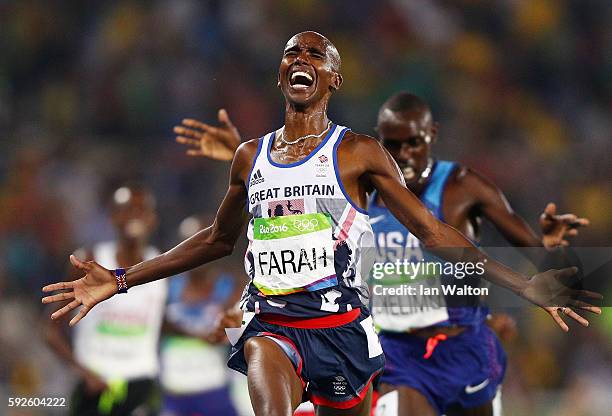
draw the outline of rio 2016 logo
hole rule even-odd
[[[318,220],[315,218],[311,218],[313,219],[308,219],[294,220],[293,223],[294,228],[301,232],[308,231],[313,231],[319,224]]]
[[[262,234],[276,233],[283,232],[287,232],[289,227],[285,224],[277,225],[272,224],[267,226],[262,224],[261,226],[260,224],[259,232]]]

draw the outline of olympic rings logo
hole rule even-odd
[[[310,219],[294,220],[293,223],[294,228],[301,232],[308,231],[312,231],[319,225],[319,221],[315,218]]]

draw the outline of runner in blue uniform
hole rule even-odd
[[[426,308],[409,307],[414,298],[386,296],[372,310],[377,326],[382,329],[380,338],[387,361],[381,383],[381,399],[378,406],[380,415],[431,415],[443,413],[482,416],[494,414],[493,401],[505,373],[506,357],[495,333],[485,324],[488,310],[480,305],[478,297],[471,299],[473,307]],[[392,96],[381,107],[378,117],[377,130],[380,140],[398,164],[409,188],[437,218],[459,230],[476,243],[479,239],[481,219],[489,220],[508,242],[516,246],[549,248],[567,244],[566,236],[577,235],[577,226],[587,225],[588,221],[571,214],[555,215],[555,205],[549,204],[541,218],[542,237],[538,236],[521,217],[514,212],[501,191],[491,182],[473,170],[452,161],[435,160],[431,149],[437,138],[438,128],[428,105],[417,96],[403,92]],[[426,251],[417,238],[393,216],[375,191],[369,201],[369,215],[382,261],[393,262],[398,258],[419,261],[428,257]],[[453,299],[444,299],[447,304]]]

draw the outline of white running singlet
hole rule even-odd
[[[289,164],[278,164],[271,159],[270,152],[276,132],[269,133],[259,140],[258,150],[248,180],[248,210],[251,216],[247,231],[249,243],[245,258],[245,268],[251,280],[242,302],[243,308],[256,313],[264,312],[300,317],[309,317],[345,312],[367,303],[368,291],[362,275],[362,247],[373,247],[373,235],[366,211],[357,206],[346,193],[340,179],[336,156],[337,148],[348,128],[332,124],[329,132],[317,147],[302,160]]]

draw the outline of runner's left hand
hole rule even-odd
[[[588,320],[576,313],[573,309],[591,312],[597,314],[601,314],[601,308],[589,303],[593,300],[600,300],[604,297],[598,293],[586,290],[577,289],[573,289],[564,283],[574,276],[575,276],[578,270],[576,267],[570,267],[559,270],[553,269],[537,274],[527,281],[527,285],[520,293],[521,296],[532,303],[541,307],[548,312],[563,331],[569,331],[569,327],[563,320],[559,314],[563,314],[575,320],[585,327],[589,325]]]

